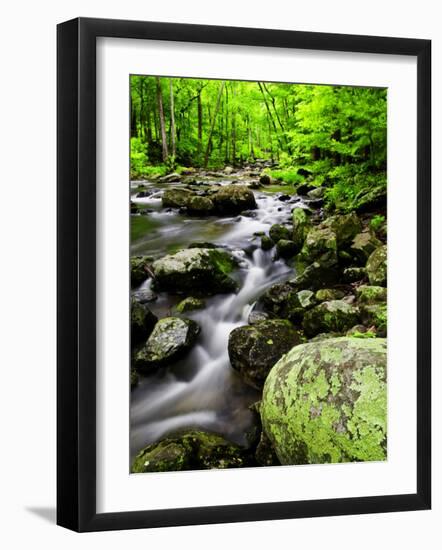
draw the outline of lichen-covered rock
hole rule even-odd
[[[318,262],[323,267],[331,268],[337,265],[337,245],[336,234],[329,227],[314,227],[309,230],[300,253],[297,258],[297,268],[302,270],[302,265],[307,266],[314,262]]]
[[[131,344],[134,345],[146,340],[151,333],[158,319],[150,310],[147,306],[133,299],[131,301]]]
[[[140,371],[150,371],[155,368],[173,363],[186,354],[195,342],[200,329],[197,323],[193,320],[174,317],[166,317],[157,322],[145,345],[136,353],[134,361],[135,368]]]
[[[233,368],[239,372],[244,380],[250,385],[258,389],[262,387],[268,373],[278,360],[294,346],[304,342],[302,335],[293,327],[288,320],[273,320],[263,321],[252,326],[244,326],[236,328],[230,333],[228,345],[229,358]]]
[[[351,283],[366,280],[367,278],[367,272],[366,268],[362,267],[348,267],[343,270],[342,277],[343,282],[347,283]]]
[[[387,335],[387,307],[386,303],[375,303],[373,304],[363,304],[360,306],[361,316],[361,320],[366,326],[370,327],[375,326],[377,335],[384,337]]]
[[[214,213],[215,206],[213,201],[209,197],[201,196],[197,195],[190,198],[187,202],[187,209],[190,214],[197,215],[209,215]]]
[[[240,213],[245,210],[257,209],[257,206],[253,192],[246,186],[242,185],[225,185],[211,197],[215,204],[216,210],[223,215],[235,215]]]
[[[202,299],[192,297],[188,297],[183,300],[176,305],[176,310],[180,313],[205,308],[205,301]]]
[[[300,271],[297,273],[295,278],[290,280],[291,284],[299,289],[311,289],[316,290],[320,288],[325,287],[331,284],[335,284],[338,280],[340,274],[336,265],[326,266],[316,261],[304,268],[301,267]]]
[[[255,325],[259,323],[260,322],[269,320],[271,318],[269,313],[262,311],[257,311],[253,310],[249,315],[248,320],[248,324],[251,325]]]
[[[308,337],[312,337],[320,333],[334,332],[343,333],[353,326],[358,323],[360,317],[358,308],[351,305],[342,300],[334,300],[323,302],[308,311],[304,314],[303,324],[304,332]]]
[[[387,288],[379,286],[362,285],[356,289],[356,293],[358,300],[361,304],[368,304],[385,303],[387,299]]]
[[[298,249],[296,245],[292,240],[281,239],[277,242],[276,246],[278,257],[287,259],[292,257],[297,253]]]
[[[311,222],[309,217],[304,208],[297,207],[293,210],[292,214],[293,228],[293,240],[298,248],[301,249],[304,243],[306,237],[311,227]]]
[[[265,383],[260,411],[264,431],[271,442],[282,465],[311,464],[359,461],[380,461],[386,459],[387,423],[387,395],[386,376],[387,348],[385,339],[377,338],[364,339],[343,337],[297,346],[282,358],[271,371]]]
[[[219,435],[195,430],[182,434],[170,435],[165,439],[147,446],[138,453],[134,460],[131,471],[135,473],[192,470],[205,469],[221,469],[235,467],[243,467],[251,464],[252,456],[250,451],[226,440]]]
[[[316,292],[315,296],[317,301],[320,302],[335,300],[339,300],[343,298],[345,294],[342,290],[333,288],[323,288],[325,289],[320,289]]]
[[[186,207],[189,201],[194,195],[192,191],[185,188],[173,187],[165,190],[162,197],[162,206],[175,208]]]
[[[375,250],[382,245],[381,241],[369,232],[360,233],[354,237],[353,241],[349,249],[351,254],[361,265],[365,265],[371,253]]]
[[[360,220],[356,213],[353,212],[348,214],[332,216],[323,222],[323,226],[331,228],[335,233],[338,247],[351,243],[353,239],[362,229],[362,225]]]
[[[261,248],[264,250],[270,250],[272,247],[273,249],[274,244],[271,238],[265,235],[264,234],[261,238]]]
[[[383,245],[375,250],[369,257],[366,266],[367,274],[371,285],[378,286],[386,286],[387,282],[387,246]]]
[[[280,240],[290,240],[291,238],[291,233],[288,227],[285,226],[280,224],[273,224],[270,229],[269,231],[269,235],[273,242],[277,243]]]
[[[305,312],[316,304],[316,300],[312,291],[306,290],[301,291],[289,283],[277,283],[269,288],[259,299],[257,305],[277,318],[288,319],[294,322],[301,320]]]
[[[131,257],[130,261],[131,273],[131,286],[134,287],[138,286],[149,277],[149,265],[153,258],[146,256],[137,256],[135,257]]]
[[[155,287],[161,290],[167,290],[175,293],[196,291],[203,294],[210,294],[230,292],[236,290],[236,283],[229,275],[236,265],[234,258],[225,250],[219,249],[191,248],[164,257],[154,262],[152,268],[155,275]]]

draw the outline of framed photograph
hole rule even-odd
[[[427,40],[81,18],[58,25],[58,424],[57,523],[77,532],[429,509],[431,505],[430,390],[430,88],[431,43]]]

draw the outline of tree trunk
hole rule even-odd
[[[215,126],[217,114],[219,109],[221,99],[224,86],[224,81],[220,85],[217,98],[215,109],[211,122],[211,125],[208,138],[207,143],[204,161],[204,167],[207,168],[210,152],[212,138],[213,132]]]
[[[169,155],[168,150],[165,121],[164,114],[162,95],[160,79],[159,77],[156,77],[156,82],[157,98],[158,106],[160,121],[161,132],[162,144],[162,156],[163,162],[166,162]]]
[[[169,81],[170,83],[170,124],[171,140],[172,154],[175,159],[176,156],[176,133],[175,124],[174,103],[173,82],[171,78]]]
[[[272,124],[279,146],[282,150],[282,145],[278,131],[274,119],[267,101],[267,99],[262,86],[260,82],[258,82],[258,85],[260,89],[269,117],[270,120]],[[279,151],[278,154],[279,156]]]
[[[202,151],[202,134],[203,118],[202,105],[201,94],[201,90],[198,94],[197,101],[198,123],[198,146],[197,150],[198,160],[200,160]]]

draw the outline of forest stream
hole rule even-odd
[[[244,382],[230,364],[228,352],[228,336],[234,328],[246,324],[256,299],[270,286],[293,276],[293,270],[282,260],[274,260],[274,251],[263,251],[259,245],[259,234],[267,233],[272,224],[290,222],[293,205],[304,206],[300,196],[287,197],[259,190],[253,191],[258,209],[236,217],[195,217],[171,208],[162,208],[162,194],[169,184],[159,184],[155,182],[143,182],[147,190],[144,197],[136,197],[140,181],[131,183],[131,201],[147,209],[153,228],[131,244],[131,256],[146,255],[156,258],[186,247],[193,242],[210,242],[231,252],[239,260],[239,266],[233,276],[239,283],[238,293],[220,294],[208,298],[204,309],[186,313],[186,317],[195,320],[201,328],[197,343],[187,356],[175,364],[143,377],[132,393],[131,406],[131,459],[144,446],[159,440],[169,433],[182,429],[195,428],[219,434],[240,445],[246,445],[247,433],[253,426],[253,414],[248,407],[259,399],[259,393]],[[156,300],[149,304],[151,311],[159,317],[169,316],[182,297],[160,291]],[[233,179],[206,178],[205,182],[221,186],[231,184]],[[150,278],[133,291],[149,290],[152,282]]]

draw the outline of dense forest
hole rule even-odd
[[[198,167],[216,169],[226,165],[239,166],[259,158],[272,160],[273,170],[267,170],[275,178],[291,184],[300,183],[306,173],[311,174],[315,186],[326,185],[329,202],[346,204],[368,187],[385,187],[386,153],[386,101],[387,93],[385,89],[255,82],[205,80],[132,76],[131,83],[131,173],[133,178],[178,171],[183,167]]]
[[[131,418],[130,441],[132,473],[346,462],[379,461],[387,459],[387,224],[386,220],[387,96],[386,89],[135,76],[131,77],[131,179],[130,183],[131,241]]]

